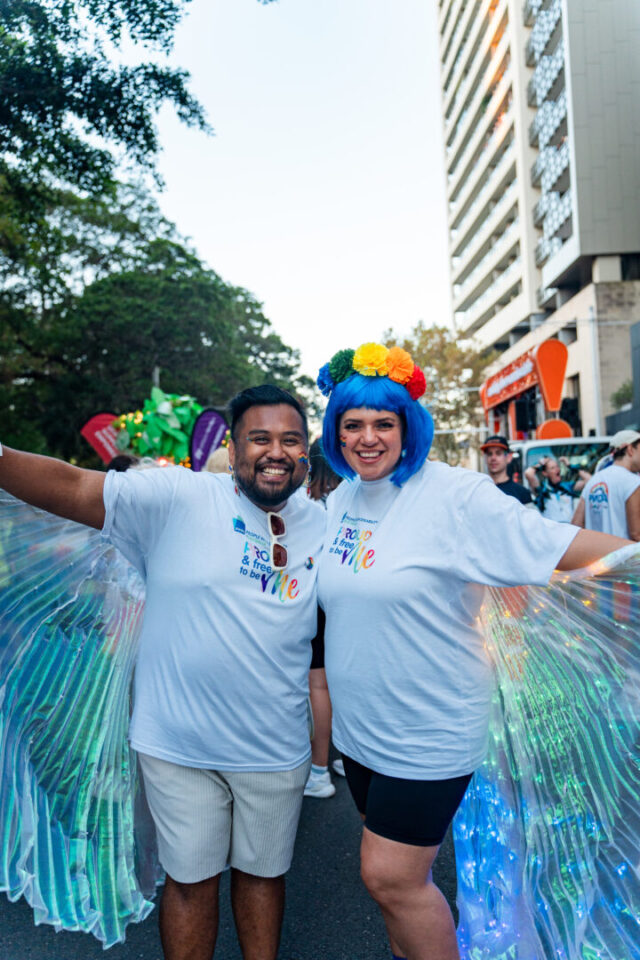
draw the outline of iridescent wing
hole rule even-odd
[[[495,665],[497,684],[493,702],[488,759],[476,774],[454,824],[459,884],[460,921],[458,935],[462,956],[468,960],[595,960],[599,958],[640,959],[640,549],[634,546],[618,551],[584,571],[556,575],[550,587],[491,590],[481,615],[488,648]]]
[[[148,814],[139,788],[134,754],[127,744],[131,681],[144,598],[143,586],[135,570],[95,531],[54,517],[0,493],[0,887],[13,901],[23,895],[33,908],[36,923],[47,922],[59,929],[90,931],[107,946],[122,940],[127,922],[141,920],[153,909],[150,900],[158,874]]]

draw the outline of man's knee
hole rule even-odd
[[[165,894],[181,901],[186,904],[199,902],[215,896],[219,885],[220,875],[219,873],[214,876],[193,883],[177,881],[167,873],[165,883]]]

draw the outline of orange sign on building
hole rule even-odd
[[[537,385],[540,389],[546,410],[551,413],[555,413],[560,409],[568,355],[567,346],[558,340],[548,340],[524,354],[485,381],[480,391],[481,400],[487,418],[490,410],[518,397],[526,391]],[[556,429],[561,431],[554,436],[572,436],[571,427],[559,418],[552,418],[539,427],[544,429],[547,437]]]

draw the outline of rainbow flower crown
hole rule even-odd
[[[355,349],[343,349],[334,354],[330,361],[321,367],[316,383],[323,395],[329,396],[335,386],[357,373],[366,376],[385,376],[405,387],[413,399],[417,401],[426,391],[426,380],[422,370],[412,359],[408,352],[397,346],[389,348],[377,343],[366,343]]]

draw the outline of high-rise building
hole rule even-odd
[[[514,0],[439,0],[439,25],[454,320],[459,336],[501,351],[501,358],[488,372],[517,371],[519,361],[548,338],[558,338],[569,346],[565,397],[571,399],[577,425],[584,431],[603,432],[611,392],[631,376],[629,325],[640,318],[640,2],[634,0]],[[491,410],[495,422],[514,432],[515,419],[507,408]],[[539,392],[528,406],[541,407]],[[537,390],[528,381],[522,390]]]
[[[536,156],[528,141],[529,112],[526,102],[528,76],[520,50],[524,51],[526,33],[519,5],[508,0],[441,0],[439,13],[441,74],[447,178],[451,270],[455,324],[461,338],[474,336],[483,347],[497,345],[504,350],[530,328],[531,318],[537,311],[535,257],[536,233],[528,212],[533,204],[533,192],[527,174]]]

